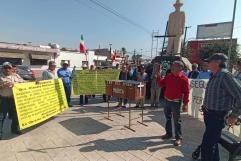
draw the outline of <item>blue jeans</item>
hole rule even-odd
[[[182,139],[181,123],[180,110],[181,106],[181,102],[175,102],[167,101],[166,99],[165,104],[164,111],[166,119],[166,125],[165,130],[166,128],[166,134],[172,137],[173,132],[172,131],[172,117],[173,117],[175,129],[175,138],[178,139]]]
[[[204,120],[206,128],[203,137],[201,151],[201,161],[218,161],[220,160],[219,153],[218,143],[220,139],[222,130],[225,126],[225,122],[224,118],[227,113],[228,112],[217,112],[219,111],[213,112],[208,112],[204,111]]]
[[[71,84],[64,84],[64,89],[65,91],[68,104],[70,104],[71,98]]]

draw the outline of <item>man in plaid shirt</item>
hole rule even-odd
[[[202,142],[201,161],[220,161],[219,154],[218,143],[220,139],[222,130],[225,126],[225,121],[230,126],[234,126],[237,120],[241,113],[241,86],[237,79],[235,79],[231,73],[226,69],[226,63],[228,59],[226,55],[222,54],[215,54],[208,59],[207,60],[210,69],[212,73],[212,76],[209,81],[207,85],[203,106],[204,118],[205,125],[206,127]],[[224,118],[231,112],[226,121]]]

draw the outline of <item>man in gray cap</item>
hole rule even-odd
[[[220,159],[219,154],[218,143],[220,139],[222,130],[225,126],[225,122],[230,126],[234,126],[238,119],[241,113],[241,86],[238,82],[226,68],[227,66],[226,64],[228,59],[226,55],[219,53],[212,56],[206,60],[211,71],[212,75],[207,85],[203,106],[204,120],[206,128],[203,138],[201,152],[201,161],[219,161]],[[227,116],[231,112],[226,121],[224,116]]]
[[[49,65],[48,69],[43,72],[42,75],[42,80],[46,80],[57,79],[58,78],[56,72],[55,71],[56,67],[56,63],[54,61],[50,61],[49,64]]]
[[[12,119],[11,132],[17,134],[21,134],[21,132],[19,129],[18,121],[15,104],[14,101],[12,89],[14,85],[15,84],[24,82],[24,80],[17,74],[12,72],[12,64],[8,62],[4,62],[3,65],[2,74],[0,74],[0,89],[1,103],[0,108],[1,106],[1,111],[3,115],[3,119],[2,117],[1,120],[2,124],[0,126],[2,126],[3,122],[6,117],[7,112],[8,113],[11,115]],[[2,137],[1,133],[0,136],[1,137]],[[1,127],[0,127],[1,129],[3,128]]]

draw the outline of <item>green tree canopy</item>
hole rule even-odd
[[[229,47],[229,45],[227,44],[215,44],[211,45],[208,45],[205,47],[199,49],[200,57],[201,55],[202,60],[209,58],[212,54],[217,53],[225,53],[223,54],[228,55]],[[240,53],[238,47],[238,45],[234,46],[232,48],[231,60],[231,64],[233,64],[237,62],[237,61],[240,57]]]

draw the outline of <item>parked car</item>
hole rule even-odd
[[[18,74],[25,80],[31,80],[29,81],[34,80],[36,79],[35,74],[28,66],[22,65],[18,65],[17,68],[17,74]],[[0,66],[0,72],[2,72],[2,66]]]

